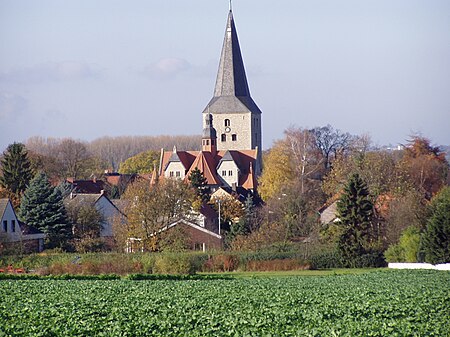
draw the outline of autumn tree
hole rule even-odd
[[[103,242],[100,237],[100,233],[104,217],[94,205],[90,204],[77,202],[71,202],[66,205],[66,209],[68,217],[68,220],[72,227],[74,245],[76,250],[82,253],[102,250],[103,246]]]
[[[9,145],[4,153],[1,162],[2,175],[0,177],[0,185],[16,196],[20,196],[26,189],[32,177],[31,164],[28,157],[27,151],[24,145],[20,143],[14,143]]]
[[[87,144],[88,150],[97,157],[107,163],[109,169],[115,171],[119,170],[120,164],[129,158],[143,152],[151,150],[159,152],[162,148],[167,149],[171,149],[175,143],[180,150],[200,150],[201,139],[201,135],[180,135],[176,136],[168,135],[161,135],[159,136],[131,136],[103,137],[99,138]]]
[[[412,189],[404,193],[397,195],[394,194],[392,199],[387,205],[387,213],[385,217],[386,225],[386,229],[385,237],[386,243],[390,245],[395,244],[399,241],[401,235],[408,227],[412,227],[422,229],[426,222],[427,212],[426,202],[421,194],[413,189]]]
[[[307,181],[314,178],[319,178],[321,175],[321,166],[323,159],[320,150],[317,146],[316,141],[316,136],[311,131],[304,129],[293,127],[291,127],[284,131],[285,138],[283,142],[288,151],[291,162],[291,166],[294,171],[294,180],[299,181],[298,187],[300,188],[299,193],[301,194],[305,193]]]
[[[416,189],[422,193],[429,200],[435,194],[445,185],[449,168],[449,165],[445,157],[445,153],[440,151],[439,147],[432,146],[427,138],[417,136],[413,136],[405,148],[404,152],[404,156],[401,162],[401,166],[408,177],[409,181],[413,184]]]
[[[128,187],[122,198],[127,204],[125,211],[127,215],[126,233],[125,238],[139,238],[142,242],[145,250],[158,250],[158,241],[163,230],[171,223],[187,216],[191,211],[191,205],[194,198],[194,193],[188,185],[179,180],[166,179],[151,186],[147,180],[137,180]]]
[[[63,167],[63,171],[67,177],[72,177],[75,179],[79,178],[84,172],[87,163],[90,158],[90,155],[87,150],[85,145],[81,142],[70,139],[65,139],[61,141],[58,147],[58,157]]]
[[[228,195],[230,196],[225,196],[214,198],[212,198],[211,203],[212,207],[219,213],[219,203],[220,205],[221,230],[229,231],[232,224],[237,223],[244,214],[244,205],[240,201],[233,197],[234,196]]]
[[[152,150],[142,152],[125,160],[125,161],[120,164],[119,173],[124,174],[136,174],[134,173],[144,174],[151,173],[158,165],[160,154],[160,152]]]
[[[336,159],[339,154],[342,153],[350,148],[353,139],[352,135],[348,133],[344,133],[338,129],[334,129],[331,125],[327,125],[322,127],[317,127],[311,130],[311,131],[315,137],[316,146],[322,152],[323,158],[323,165],[325,170],[329,170],[332,158],[332,155]]]
[[[263,200],[267,200],[279,194],[283,187],[293,180],[294,174],[293,164],[290,160],[290,154],[288,150],[284,145],[282,141],[276,141],[268,153],[263,155],[263,172],[259,180],[259,185],[258,189],[260,195]]]

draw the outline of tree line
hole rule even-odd
[[[59,180],[71,177],[78,179],[86,179],[95,176],[99,177],[106,170],[114,172],[119,171],[121,163],[134,156],[145,151],[152,151],[159,154],[160,150],[163,148],[167,150],[172,148],[175,143],[179,149],[199,150],[200,146],[200,136],[166,136],[137,136],[103,137],[89,142],[77,140],[69,138],[52,138],[32,137],[24,142],[34,171],[42,170],[46,172],[50,179],[55,180]]]
[[[389,260],[406,261],[427,259],[434,262],[448,259],[448,248],[442,248],[448,241],[448,184],[449,165],[442,150],[422,136],[412,136],[399,151],[374,149],[368,136],[356,136],[327,126],[310,129],[289,126],[282,139],[276,141],[271,148],[263,153],[263,172],[258,181],[258,194],[251,194],[242,202],[231,200],[223,201],[221,214],[227,248],[237,250],[291,250],[304,243],[326,246],[327,254],[340,263],[347,266],[366,264],[376,264],[385,257]],[[0,181],[3,188],[19,198],[25,193],[31,178],[36,172],[44,171],[51,182],[56,177],[87,177],[96,164],[86,143],[67,139],[55,141],[35,141],[33,146],[13,144],[5,151],[2,161],[3,174]],[[204,201],[217,210],[217,200],[209,200],[209,192],[200,171],[190,177],[190,187],[176,183],[160,183],[152,187],[147,182],[138,181],[127,189],[122,198],[129,205],[141,205],[129,209],[129,221],[123,236],[134,234],[144,237],[148,250],[155,249],[155,231],[189,209],[197,209]],[[157,164],[158,152],[145,147],[144,151],[123,160],[119,169],[124,173],[150,173]],[[320,212],[336,203],[336,217],[332,223],[321,223]],[[164,247],[183,247],[183,233],[172,236],[160,241],[168,243]],[[9,158],[21,151],[28,160],[12,165]],[[22,169],[22,174],[13,173],[13,167]],[[431,256],[441,248],[437,258]]]

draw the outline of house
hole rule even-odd
[[[219,230],[219,222],[218,215],[214,209],[209,204],[203,203],[198,211],[190,210],[192,211],[179,218],[175,219],[171,222],[150,236],[156,236],[161,233],[181,228],[190,249],[205,251],[215,249],[221,249],[223,246],[223,238]],[[125,249],[126,253],[139,252],[144,251],[142,243],[142,238],[138,237],[131,237],[127,239],[127,245]]]
[[[101,180],[95,178],[90,180],[76,180],[72,178],[67,178],[66,181],[70,184],[72,188],[72,192],[86,194],[98,194],[103,193],[101,192],[105,190],[105,181]]]
[[[325,205],[319,210],[320,218],[320,222],[324,225],[325,225],[339,221],[338,217],[337,216],[337,199],[329,204]]]
[[[162,229],[163,231],[170,230],[176,227],[182,229],[186,236],[191,250],[199,250],[204,252],[208,250],[221,249],[223,245],[223,237],[216,232],[201,225],[195,222],[192,222],[186,219],[182,219],[174,222],[170,224],[166,227]]]
[[[19,221],[17,217],[11,202],[9,199],[0,199],[0,245],[3,244],[4,248],[16,248],[28,253],[33,252],[41,252],[44,248],[44,244],[45,234],[39,230],[33,227]]]
[[[114,221],[118,220],[123,222],[125,216],[104,193],[94,194],[76,193],[72,193],[63,200],[67,208],[74,207],[87,206],[91,206],[96,208],[103,217],[102,225],[100,231],[100,237],[105,239],[107,241],[113,240],[113,229]]]

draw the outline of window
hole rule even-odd
[[[209,140],[206,140],[206,145],[209,145]]]
[[[11,223],[11,231],[14,232],[15,232],[15,224],[16,224],[15,220],[12,220]]]
[[[7,220],[4,220],[3,223],[3,231],[6,232],[7,232]]]
[[[233,171],[231,170],[229,170],[228,173],[229,176],[232,176],[233,175]]]
[[[226,176],[226,172],[227,174],[226,170],[223,170],[222,172],[222,176]]]
[[[230,120],[229,119],[225,119],[225,127],[229,127],[230,125]]]
[[[174,172],[172,171],[170,171],[169,175],[170,177],[174,177]]]
[[[176,177],[179,177],[177,178],[181,177],[181,172],[180,171],[176,171]]]
[[[237,141],[237,134],[233,134],[232,137],[232,141]]]
[[[226,134],[222,134],[221,137],[221,141],[224,142],[226,141]]]

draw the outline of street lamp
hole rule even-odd
[[[218,226],[219,234],[220,236],[221,228],[221,199],[217,199],[218,205]]]

